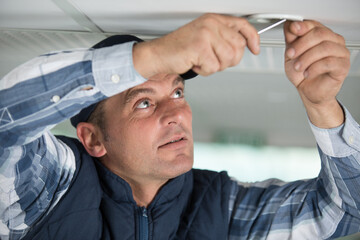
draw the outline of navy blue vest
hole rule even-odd
[[[167,239],[214,239],[218,240],[227,239],[228,231],[228,213],[230,182],[228,175],[224,172],[219,173],[202,170],[192,170],[170,181],[162,187],[152,203],[146,208],[138,207],[132,196],[131,188],[125,181],[110,171],[97,161],[88,155],[79,140],[63,137],[58,137],[73,149],[76,159],[77,169],[70,188],[53,210],[39,223],[28,232],[25,239],[44,239],[48,240],[57,239],[75,240],[108,239]]]

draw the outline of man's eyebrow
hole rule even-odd
[[[152,88],[136,88],[138,89],[130,90],[125,94],[125,104],[129,103],[130,102],[138,95],[144,93],[150,94],[154,94],[157,92]],[[174,87],[180,84],[186,85],[184,79],[179,76],[173,80],[172,86]]]
[[[155,90],[151,88],[140,88],[132,90],[131,90],[126,93],[125,98],[125,104],[130,102],[138,95],[144,93],[151,94],[155,94]]]
[[[173,80],[173,85],[172,83],[173,87],[174,87],[178,85],[179,83],[183,83],[181,84],[185,85],[185,82],[183,78],[179,76]]]

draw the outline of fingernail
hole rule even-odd
[[[260,44],[258,40],[254,40],[254,43],[253,44],[255,53],[259,53],[260,51]]]
[[[289,58],[293,58],[295,56],[295,52],[294,48],[289,48],[291,49],[288,49],[286,53]]]
[[[294,65],[295,70],[298,71],[300,70],[301,64],[300,62],[296,62]]]
[[[295,27],[296,31],[300,31],[301,27],[299,23],[298,22],[294,22],[293,25]]]
[[[260,53],[260,47],[257,43],[257,45],[255,45],[255,49],[254,49],[256,53]]]

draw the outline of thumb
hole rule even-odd
[[[284,29],[283,27],[285,39],[286,44],[290,44],[295,41],[298,37],[298,35],[294,34],[294,33],[291,28],[293,22],[291,21],[286,21],[284,25]]]

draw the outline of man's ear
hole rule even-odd
[[[77,135],[80,141],[83,145],[88,153],[92,156],[98,158],[104,156],[107,152],[105,147],[102,141],[103,139],[102,135],[98,128],[94,125],[90,123],[84,122],[79,122],[76,129],[77,131]]]

